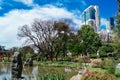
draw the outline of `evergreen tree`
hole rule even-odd
[[[120,0],[116,0],[118,1],[118,10],[116,18],[117,17],[116,27],[117,25],[117,34],[119,38],[120,36],[119,32],[120,34]]]
[[[82,41],[81,43],[85,46],[84,47],[85,52],[84,50],[85,54],[93,53],[97,53],[97,51],[101,45],[100,38],[99,40],[99,35],[98,34],[94,32],[94,30],[91,26],[87,25],[83,25],[81,29],[78,31],[78,35],[82,36],[81,37]]]

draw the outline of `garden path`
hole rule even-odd
[[[70,80],[80,80],[82,76],[82,74],[84,74],[86,72],[87,68],[85,66],[82,70],[78,71],[78,74],[72,77]]]

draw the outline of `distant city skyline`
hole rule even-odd
[[[74,23],[77,25],[73,27],[76,30],[80,28],[82,22],[81,21],[81,15],[84,10],[91,5],[95,5],[99,6],[100,15],[101,19],[101,29],[105,29],[106,27],[108,17],[109,18],[116,15],[117,11],[117,1],[115,0],[109,0],[111,1],[105,0],[0,0],[0,33],[1,31],[0,38],[0,45],[5,46],[8,48],[10,48],[16,46],[22,46],[24,40],[20,41],[17,38],[17,32],[19,27],[25,24],[31,24],[35,18],[39,18],[43,20],[46,19],[46,20],[51,19],[60,19],[64,18],[69,19]]]

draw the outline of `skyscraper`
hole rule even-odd
[[[92,5],[90,6],[83,11],[82,16],[82,24],[85,25],[89,25],[93,27],[95,32],[98,32],[100,29],[100,21],[99,10],[98,6],[94,6]]]
[[[110,17],[108,20],[107,27],[107,29],[112,30],[115,26],[114,21],[114,17]]]

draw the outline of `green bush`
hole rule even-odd
[[[120,77],[120,69],[116,69],[115,74],[116,77]]]
[[[109,72],[107,73],[114,74],[115,72],[115,65],[116,65],[114,60],[112,59],[106,58],[108,59],[104,59],[101,64],[101,68],[104,69],[105,69]]]
[[[111,63],[108,68],[108,70],[107,68],[108,73],[113,74],[115,74],[115,68],[116,70],[114,63]]]
[[[107,53],[103,51],[100,51],[99,56],[99,57],[104,58],[102,57],[107,57]]]
[[[90,57],[93,58],[98,58],[98,55],[96,54],[90,54]]]

